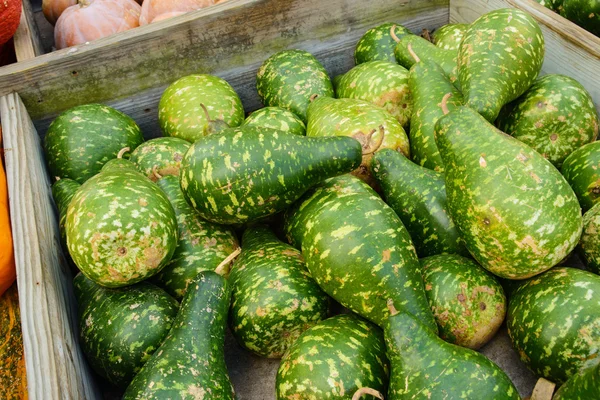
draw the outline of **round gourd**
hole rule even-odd
[[[600,171],[597,166],[600,165],[600,141],[596,141],[583,146],[571,153],[565,160],[561,168],[561,172],[574,191],[578,199],[584,213],[600,201]]]
[[[177,222],[174,209],[166,196],[159,187],[138,172],[123,170],[102,172],[86,182],[75,195],[68,207],[66,227],[69,253],[80,270],[89,278],[100,285],[113,288],[127,286],[141,281],[158,273],[171,258],[177,244]]]
[[[279,130],[301,135],[306,135],[306,126],[302,120],[295,114],[285,109],[278,107],[265,107],[251,113],[246,119],[242,125],[245,126],[252,126],[261,127]]]
[[[89,42],[134,28],[139,26],[139,18],[141,10],[140,5],[133,0],[78,0],[78,4],[72,6],[64,10],[58,19],[54,30],[56,48],[61,49]]]
[[[0,3],[0,46],[8,42],[14,35],[19,25],[22,8],[22,0],[6,0],[1,2]]]
[[[58,19],[63,12],[68,8],[72,6],[77,4],[77,0],[42,0],[42,11],[46,19],[53,25],[55,25]]]
[[[238,127],[244,120],[244,111],[242,103],[234,89],[224,80],[215,76],[204,74],[185,76],[169,86],[162,95],[159,105],[159,123],[166,136],[171,136],[194,142],[206,135],[209,123],[216,121],[221,121],[232,127]]]
[[[181,14],[187,12],[205,8],[223,1],[215,0],[145,0],[142,5],[141,15],[139,21],[142,26],[156,21],[159,16],[163,19],[168,18],[164,14],[171,14],[170,16]]]
[[[99,104],[89,104],[75,107],[59,115],[52,123],[48,129],[45,141],[45,155],[52,177],[69,178],[82,183],[98,173],[106,162],[112,159],[116,158],[121,149],[128,147],[133,150],[144,141],[141,131],[135,121],[128,116],[110,107]]]
[[[550,270],[525,282],[511,292],[507,317],[507,325],[510,338],[522,361],[535,373],[556,383],[562,383],[581,369],[598,363],[600,354],[600,309],[598,305],[598,293],[600,293],[600,277],[592,273],[573,268],[560,267]]]
[[[136,164],[137,169],[154,182],[158,181],[158,178],[154,171],[155,169],[159,176],[173,175],[178,177],[181,165],[181,161],[190,146],[190,143],[182,139],[171,137],[163,137],[150,140],[142,144],[133,151],[131,155],[130,161]]]
[[[600,204],[596,204],[588,211],[583,215],[583,232],[579,244],[578,249],[584,263],[589,271],[600,274]]]

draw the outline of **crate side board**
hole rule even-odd
[[[22,12],[19,26],[14,36],[14,44],[17,62],[31,59],[44,53],[39,32],[37,26],[32,5],[29,0],[24,0],[22,3]]]
[[[560,74],[567,75],[577,80],[589,91],[593,98],[597,109],[600,112],[600,45],[600,38],[594,35],[554,12],[531,0],[490,0],[482,1],[460,0],[450,0],[450,23],[471,23],[481,15],[496,9],[505,8],[518,8],[531,14],[539,23],[544,35],[546,48],[545,59],[542,69],[543,74]]]
[[[257,66],[274,52],[291,47],[298,47],[322,54],[336,45],[345,52],[334,64],[343,62],[343,66],[328,65],[331,71],[339,72],[350,67],[351,50],[360,36],[370,27],[388,21],[405,23],[415,31],[439,26],[448,22],[448,0],[374,0],[367,2],[360,0],[332,0],[325,2],[318,0],[231,0],[212,7],[122,33],[88,44],[41,56],[33,60],[0,69],[0,95],[14,91],[20,94],[34,121],[48,119],[75,105],[93,102],[111,102],[122,100],[126,112],[137,115],[138,121],[155,112],[157,92],[179,77],[194,73],[211,73],[234,79],[241,73],[246,88]],[[138,108],[137,104],[126,99],[151,89],[155,90],[151,107]],[[256,97],[245,96],[250,99],[256,104]]]
[[[53,208],[48,176],[45,169],[39,138],[25,107],[17,94],[0,97],[0,115],[3,131],[10,207],[19,292],[29,399],[101,399],[78,343],[77,332],[76,304],[72,290],[72,277],[61,251],[56,214]]]

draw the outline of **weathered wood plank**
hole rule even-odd
[[[91,373],[78,345],[76,306],[71,284],[72,276],[61,252],[56,215],[53,208],[49,180],[44,166],[39,137],[18,94],[10,94],[0,98],[0,117],[2,122],[16,266],[19,291],[29,396],[30,399],[99,399],[100,395],[91,377]]]
[[[163,87],[179,77],[199,72],[231,76],[237,71],[245,74],[244,87],[250,87],[250,70],[276,51],[290,47],[298,47],[324,54],[330,48],[347,51],[347,56],[335,59],[347,68],[352,48],[360,35],[369,28],[382,22],[393,21],[405,24],[417,31],[446,23],[448,19],[448,0],[327,0],[231,0],[221,4],[158,23],[142,27],[88,44],[44,55],[33,60],[0,69],[0,95],[15,91],[20,94],[34,120],[39,120],[81,103],[122,100],[151,89]],[[331,70],[342,71],[334,64],[328,63]]]
[[[537,20],[541,27],[544,35],[546,46],[546,54],[542,72],[546,74],[552,74],[556,73],[570,76],[578,80],[591,94],[600,113],[600,81],[598,77],[600,73],[600,38],[597,37],[550,10],[531,0],[490,0],[482,1],[460,0],[450,0],[450,22],[470,23],[483,14],[495,9],[511,7],[520,9],[529,13]]]
[[[14,36],[14,43],[16,56],[18,61],[28,60],[44,53],[37,27],[31,3],[27,0],[22,2],[22,10],[20,24]]]

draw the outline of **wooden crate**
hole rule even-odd
[[[126,32],[88,44],[35,57],[0,69],[0,118],[2,122],[20,295],[30,399],[100,399],[101,394],[77,344],[76,307],[72,292],[71,275],[62,254],[48,174],[44,163],[40,144],[49,123],[59,113],[76,105],[94,102],[106,103],[130,115],[138,122],[147,138],[160,135],[157,119],[157,105],[164,88],[177,78],[193,73],[209,73],[219,75],[232,84],[249,112],[261,106],[254,87],[257,67],[273,53],[286,48],[307,49],[322,62],[332,76],[345,72],[353,65],[353,49],[359,37],[369,28],[385,22],[398,22],[419,34],[422,29],[432,30],[449,22],[470,21],[493,8],[516,7],[530,11],[543,27],[547,46],[545,72],[562,72],[580,80],[594,95],[596,103],[600,105],[600,81],[593,81],[593,72],[600,72],[600,40],[527,0],[490,0],[486,1],[432,0],[231,0],[220,5]],[[38,55],[33,44],[30,56]]]

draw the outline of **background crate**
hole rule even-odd
[[[385,22],[398,22],[418,34],[424,29],[432,30],[449,22],[469,22],[494,8],[517,7],[528,11],[540,22],[546,39],[546,61],[543,72],[568,74],[582,82],[600,106],[600,82],[594,78],[600,70],[600,39],[529,0],[459,1],[455,0],[293,0],[231,0],[223,4],[129,31],[91,43],[35,57],[0,69],[0,117],[2,122],[20,295],[30,399],[98,399],[102,396],[77,344],[76,307],[72,292],[71,275],[61,251],[56,217],[40,143],[50,122],[58,113],[76,105],[94,102],[107,103],[133,116],[148,138],[160,135],[157,119],[157,107],[160,96],[167,85],[178,78],[193,73],[211,73],[223,77],[237,90],[248,112],[260,107],[255,88],[255,75],[259,65],[274,52],[287,48],[298,48],[312,52],[324,65],[332,77],[353,67],[353,50],[358,39],[369,28]],[[228,342],[228,358],[231,376],[242,400],[273,399],[273,376],[279,362],[259,359],[241,350],[232,342]],[[504,332],[484,349],[485,353],[507,370],[523,394],[530,393],[534,378],[517,359]],[[41,44],[32,42],[30,56],[39,54]]]

